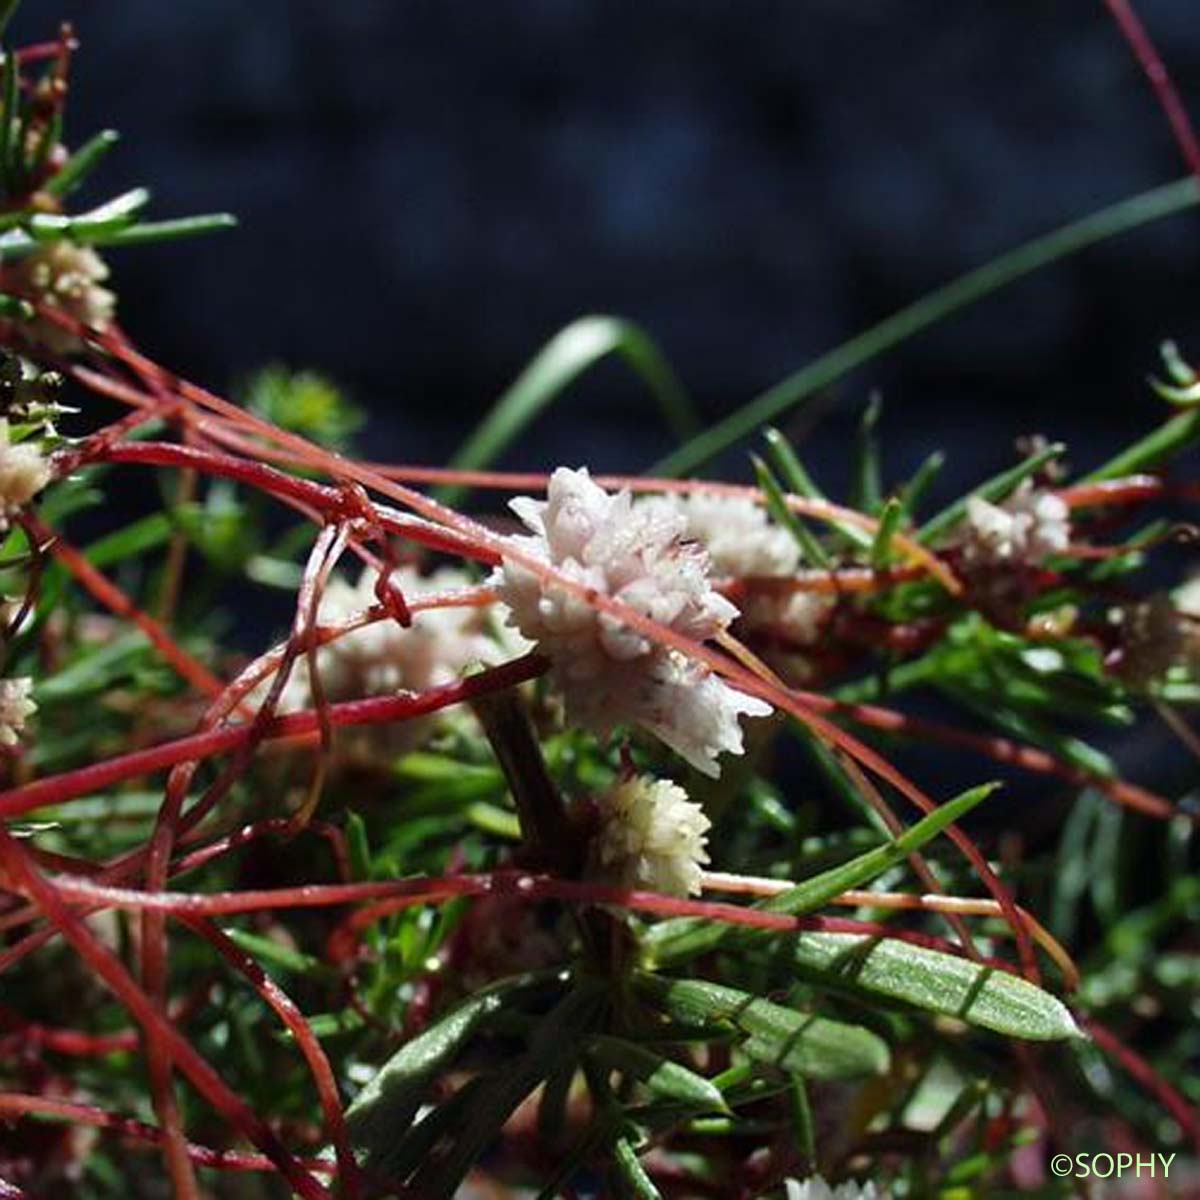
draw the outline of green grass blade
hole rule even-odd
[[[1055,443],[1041,449],[1013,467],[996,475],[952,503],[924,524],[917,533],[917,540],[927,545],[949,530],[965,516],[969,500],[976,496],[992,502],[1003,500],[1026,478],[1030,477],[1048,463],[1064,453],[1065,446],[1060,443]]]
[[[1092,483],[1154,469],[1200,439],[1200,408],[1190,408],[1166,421],[1152,432],[1089,474],[1079,482]]]
[[[904,860],[988,797],[998,785],[990,782],[965,792],[941,805],[895,838],[842,864],[804,881],[761,905],[765,910],[795,916],[814,911],[845,891],[860,887]],[[729,929],[712,922],[683,919],[660,924],[648,931],[644,942],[653,962],[661,967],[691,958],[714,949],[731,936]]]
[[[1200,185],[1190,177],[1143,192],[1034,239],[941,287],[839,346],[761,394],[750,403],[691,440],[650,469],[651,474],[676,477],[690,473],[757,429],[886,351],[1023,276],[1088,247],[1200,203]]]
[[[653,341],[635,324],[617,317],[587,316],[572,322],[548,341],[500,398],[473,434],[451,459],[450,466],[462,469],[483,469],[495,461],[520,433],[586,371],[613,354],[622,358],[649,387],[673,432],[683,438],[696,431],[698,423],[687,397],[672,368]],[[452,487],[439,490],[439,497],[446,503],[459,504],[469,489]]]
[[[829,567],[830,561],[829,556],[817,538],[787,505],[782,487],[769,467],[759,457],[751,455],[751,459],[759,485],[766,497],[766,505],[771,516],[790,533],[797,544],[804,559],[819,567]]]
[[[903,508],[903,516],[910,519],[914,518],[922,500],[929,487],[945,463],[945,454],[938,449],[929,454],[900,492]]]
[[[95,135],[70,157],[62,167],[46,184],[44,190],[56,196],[65,196],[77,189],[119,140],[119,135],[116,130],[106,129]]]
[[[113,233],[91,238],[94,244],[105,246],[129,246],[194,237],[234,228],[237,224],[237,218],[229,213],[215,213],[164,221],[140,223],[117,231]]]
[[[882,490],[877,429],[882,412],[882,398],[877,391],[871,397],[864,411],[860,422],[850,505],[863,512],[876,513],[882,501]]]
[[[893,497],[888,500],[883,509],[878,529],[871,547],[870,556],[871,567],[876,570],[886,569],[891,557],[891,545],[905,511],[903,502],[898,497]]]

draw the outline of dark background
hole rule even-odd
[[[402,461],[442,461],[540,344],[571,318],[593,310],[632,317],[657,338],[708,416],[719,417],[816,355],[952,276],[1061,223],[1182,174],[1182,165],[1148,87],[1098,0],[853,0],[439,0],[27,0],[14,31],[20,39],[47,36],[65,13],[81,35],[69,131],[75,143],[106,124],[124,133],[88,199],[146,182],[156,190],[153,217],[232,208],[241,229],[197,243],[113,252],[123,322],[160,361],[220,389],[270,359],[325,370],[372,410],[371,456]],[[935,445],[951,443],[947,491],[1009,460],[1015,435],[1038,431],[1070,441],[1080,467],[1147,426],[1160,412],[1143,385],[1161,338],[1173,335],[1200,357],[1196,298],[1200,213],[1187,213],[1088,252],[1025,281],[879,361],[840,388],[807,452],[818,476],[836,487],[856,411],[872,386],[883,389],[889,470],[898,478]],[[639,383],[617,365],[602,369],[538,425],[508,463],[641,469],[671,447]],[[1200,108],[1200,14],[1193,0],[1141,0],[1139,7],[1193,109]]]

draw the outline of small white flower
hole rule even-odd
[[[27,505],[50,481],[51,474],[48,464],[37,446],[31,443],[11,444],[8,420],[0,417],[0,511],[0,530],[7,527],[7,515]]]
[[[507,557],[490,579],[511,611],[509,622],[550,659],[554,680],[562,692],[567,718],[603,735],[619,724],[637,724],[649,729],[702,772],[718,775],[717,754],[742,751],[739,715],[768,716],[771,706],[735,691],[705,669],[692,663]],[[545,503],[521,497],[510,504],[532,534],[509,539],[513,546],[547,563],[573,581],[615,600],[693,640],[702,641],[725,629],[737,615],[737,608],[711,588],[708,556],[701,547],[684,539],[684,520],[677,512],[633,503],[628,492],[610,495],[592,481],[587,471],[560,468],[552,475]]]
[[[722,577],[787,576],[795,572],[799,564],[799,551],[794,538],[789,531],[771,521],[765,508],[745,497],[716,494],[701,491],[685,495],[673,494],[657,495],[641,501],[639,505],[656,511],[676,513],[684,519],[684,536],[701,544],[709,554],[714,574]]]
[[[33,679],[26,677],[0,680],[0,745],[11,747],[17,745],[21,733],[25,728],[27,720],[36,710],[36,705],[30,695]]]
[[[1065,551],[1070,541],[1070,510],[1062,499],[1050,491],[1035,488],[1028,478],[999,506],[975,495],[968,499],[966,528],[963,543],[964,556],[968,563],[991,566],[1035,565],[1048,556]]]
[[[673,782],[636,776],[616,786],[599,800],[601,825],[592,846],[593,874],[621,886],[650,890],[679,897],[697,894],[701,891],[701,865],[710,862],[705,849],[710,822],[700,805],[689,800],[685,791]]]
[[[814,1176],[802,1182],[791,1179],[785,1181],[786,1200],[888,1200],[888,1194],[878,1190],[872,1182],[862,1185],[852,1181],[847,1181],[833,1188],[820,1176]]]
[[[14,289],[48,307],[56,308],[98,331],[108,330],[114,318],[116,299],[114,292],[100,285],[109,277],[109,268],[92,247],[79,245],[67,239],[61,239],[35,249],[7,270]],[[28,339],[55,354],[64,355],[80,350],[82,343],[72,333],[43,318],[36,317],[20,327]]]

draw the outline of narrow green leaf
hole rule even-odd
[[[860,887],[904,860],[980,803],[996,789],[997,783],[989,783],[969,790],[944,803],[892,840],[801,883],[761,905],[767,911],[795,915],[814,911],[845,891]],[[736,933],[714,922],[682,919],[662,923],[646,932],[645,945],[657,966],[669,965],[711,951]]]
[[[888,1069],[890,1056],[886,1044],[869,1030],[786,1008],[735,989],[696,979],[675,980],[640,972],[635,977],[635,987],[677,1021],[728,1020],[749,1037],[742,1049],[758,1062],[816,1079],[840,1079],[882,1074]]]
[[[1151,470],[1158,467],[1200,439],[1200,406],[1189,408],[1168,420],[1150,433],[1085,477],[1079,482],[1092,483]]]
[[[802,368],[717,424],[697,436],[650,469],[651,475],[680,476],[690,473],[768,421],[772,421],[852,371],[958,311],[980,301],[1011,282],[1082,249],[1198,204],[1200,193],[1196,180],[1189,177],[1131,197],[1030,241],[930,293]]]
[[[901,490],[900,495],[903,506],[903,517],[913,520],[926,492],[934,479],[941,470],[945,461],[945,453],[936,449],[928,455]]]
[[[645,1047],[614,1037],[598,1035],[589,1042],[589,1050],[593,1058],[607,1068],[618,1070],[641,1081],[657,1099],[700,1112],[727,1111],[727,1106],[719,1089],[710,1081],[692,1070]]]
[[[412,1181],[413,1192],[437,1200],[453,1196],[469,1169],[475,1165],[518,1105],[563,1062],[564,1053],[577,1046],[601,1007],[601,994],[593,987],[577,986],[558,1002],[557,1006],[537,1023],[524,1053],[485,1078],[464,1107],[455,1129],[455,1141],[443,1151],[426,1159]]]
[[[1022,481],[1031,476],[1052,460],[1062,455],[1066,447],[1059,443],[1054,443],[1037,451],[1012,468],[998,474],[955,501],[922,526],[917,535],[918,541],[928,544],[952,528],[965,516],[969,500],[975,496],[991,502],[1001,501],[1017,488]]]
[[[34,214],[27,222],[28,230],[36,242],[51,242],[68,236],[79,242],[101,241],[130,226],[141,209],[149,202],[150,194],[147,189],[139,187],[128,191],[97,207],[84,213],[72,216],[41,213]]]
[[[65,196],[77,189],[118,141],[119,135],[116,130],[106,129],[95,135],[75,152],[62,167],[45,185],[45,190],[53,195]]]
[[[235,928],[228,928],[223,931],[229,939],[258,960],[290,973],[316,977],[336,978],[337,974],[335,970],[317,958],[294,949],[273,939]]]
[[[795,944],[796,963],[808,974],[888,997],[934,1013],[951,1016],[1008,1036],[1030,1040],[1054,1040],[1082,1036],[1069,1010],[1054,996],[1016,975],[964,958],[893,939],[877,939],[861,934],[810,933],[798,934]]]
[[[200,236],[237,227],[237,218],[228,213],[216,213],[164,221],[139,223],[106,235],[96,236],[91,239],[94,244],[104,246],[128,246]]]
[[[410,1124],[420,1105],[429,1082],[463,1050],[481,1023],[504,1006],[506,996],[503,990],[492,989],[466,1000],[407,1043],[386,1063],[358,1095],[346,1112],[347,1126],[356,1145],[365,1150],[369,1158],[385,1155],[388,1147]]]
[[[872,513],[877,511],[882,499],[881,475],[877,429],[882,412],[882,396],[876,391],[871,396],[865,408],[860,422],[851,494],[851,505],[861,511]]]
[[[629,1140],[620,1136],[615,1142],[613,1148],[613,1163],[618,1179],[636,1200],[662,1200],[662,1195],[642,1166]]]
[[[876,533],[870,550],[870,562],[873,569],[884,570],[890,562],[892,542],[904,514],[904,504],[898,497],[891,497],[884,506]]]
[[[649,387],[673,432],[682,437],[694,432],[698,425],[688,399],[670,365],[652,340],[635,324],[617,317],[596,315],[579,318],[557,333],[535,356],[451,460],[451,466],[463,469],[480,469],[492,464],[531,422],[585,372],[609,356],[619,355]],[[445,503],[458,504],[470,489],[448,486],[437,493]]]
[[[368,881],[371,877],[371,854],[365,820],[356,810],[347,810],[345,831],[351,876],[355,881]]]
[[[767,428],[763,433],[771,463],[788,491],[813,500],[826,501],[827,497],[815,483],[796,454],[788,439],[777,428]],[[871,543],[871,534],[853,525],[837,524],[836,528],[850,543],[861,548],[868,548]],[[827,556],[820,565],[827,565],[831,561]]]
[[[787,505],[783,490],[769,467],[755,454],[751,458],[759,486],[765,494],[767,508],[771,516],[791,534],[805,559],[817,566],[824,567],[830,564],[829,556],[817,538]]]

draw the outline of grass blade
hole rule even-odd
[[[934,291],[824,355],[765,392],[728,417],[697,436],[651,468],[650,473],[661,476],[682,476],[694,471],[732,445],[866,363],[963,308],[980,301],[1006,285],[1045,266],[1095,244],[1200,204],[1200,185],[1191,176],[1131,197],[1030,241]]]
[[[611,355],[619,355],[649,387],[673,432],[682,437],[694,432],[698,424],[688,399],[672,368],[653,341],[638,327],[629,321],[609,316],[587,316],[568,325],[548,341],[496,403],[477,429],[451,460],[451,466],[462,469],[482,469],[494,462],[528,425],[586,371]],[[459,504],[468,489],[453,486],[438,492],[444,503]]]

